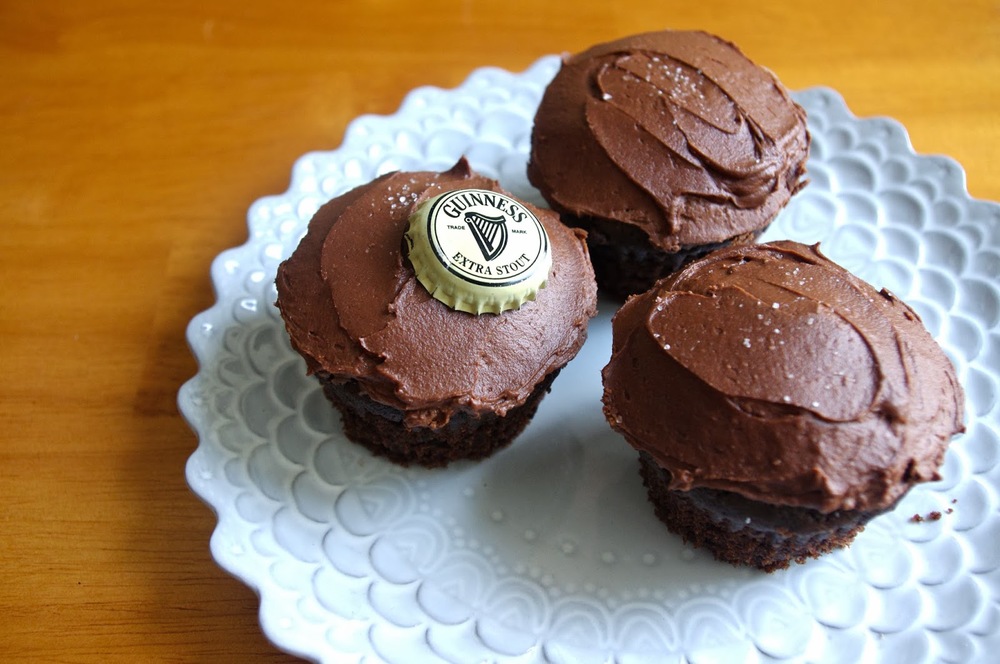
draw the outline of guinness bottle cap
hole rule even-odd
[[[461,189],[443,193],[422,203],[411,216],[406,234],[409,256],[419,281],[433,297],[454,309],[476,314],[497,313],[518,308],[525,302],[534,299],[538,290],[546,284],[551,266],[551,251],[548,236],[542,224],[523,203],[505,194],[481,189]]]

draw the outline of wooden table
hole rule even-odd
[[[214,302],[208,265],[219,252],[246,240],[245,211],[256,198],[286,190],[293,159],[310,150],[336,148],[349,121],[360,113],[393,113],[407,91],[419,85],[456,86],[474,69],[488,64],[521,71],[542,54],[576,51],[601,40],[662,27],[703,28],[728,37],[794,89],[822,84],[838,89],[856,115],[891,115],[904,123],[918,152],[950,154],[965,167],[972,196],[1000,201],[1000,7],[996,2],[678,3],[679,7],[587,0],[555,4],[518,0],[496,3],[385,0],[354,3],[305,0],[296,3],[174,0],[170,2],[16,0],[0,4],[0,271],[3,295],[0,305],[0,418],[4,439],[0,452],[0,656],[7,661],[291,661],[260,634],[255,594],[218,568],[207,549],[215,517],[186,487],[183,464],[198,442],[176,409],[177,389],[197,368],[183,338],[187,321]]]

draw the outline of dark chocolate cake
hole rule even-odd
[[[545,92],[535,117],[528,177],[567,223],[586,229],[601,291],[621,297],[642,291],[689,260],[723,245],[753,242],[804,183],[809,140],[804,113],[771,72],[752,63],[735,45],[704,32],[663,31],[632,36],[596,46],[564,60],[561,68]]]
[[[325,394],[342,413],[346,436],[399,463],[439,466],[457,459],[479,459],[508,444],[525,427],[559,369],[576,356],[586,337],[587,325],[596,308],[596,287],[583,233],[562,225],[555,213],[523,204],[535,214],[551,247],[551,267],[544,285],[516,310],[477,314],[457,310],[435,298],[418,279],[406,251],[409,219],[424,201],[457,189],[472,189],[503,193],[496,182],[472,172],[463,160],[448,172],[397,172],[380,177],[328,202],[315,214],[301,243],[277,271],[278,305],[292,344],[323,385]]]
[[[824,257],[817,248],[791,242],[719,249],[657,283],[649,292],[630,298],[613,318],[613,354],[603,373],[605,413],[610,424],[640,453],[641,472],[657,514],[672,531],[728,562],[771,571],[848,544],[870,519],[892,508],[915,483],[935,480],[951,437],[962,430],[964,396],[951,363],[912,310],[886,290],[877,290]]]

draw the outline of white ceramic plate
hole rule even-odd
[[[218,563],[260,593],[263,631],[279,648],[325,662],[675,662],[982,661],[1000,652],[1000,371],[1000,206],[968,197],[961,166],[945,158],[914,155],[903,127],[890,119],[856,119],[831,90],[813,89],[794,95],[807,109],[814,142],[809,167],[811,181],[772,225],[765,238],[820,242],[827,254],[864,278],[892,290],[913,305],[952,358],[967,392],[967,432],[950,446],[941,481],[913,490],[895,512],[873,521],[851,548],[772,575],[731,567],[685,546],[654,518],[638,475],[635,454],[602,420],[599,371],[609,357],[612,304],[604,300],[583,351],[561,374],[528,430],[509,448],[480,464],[459,464],[444,470],[401,469],[344,440],[336,416],[290,346],[273,303],[275,267],[295,246],[320,203],[387,170],[447,169],[462,155],[517,195],[542,203],[524,177],[533,113],[544,87],[559,66],[556,57],[545,57],[522,74],[481,68],[456,90],[416,89],[392,117],[361,117],[351,124],[339,150],[306,154],[295,163],[288,192],[256,201],[249,211],[249,240],[219,255],[211,270],[219,301],[191,321],[187,335],[201,369],[179,392],[179,406],[200,437],[186,468],[189,485],[219,514],[210,549]]]

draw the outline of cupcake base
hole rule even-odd
[[[850,544],[868,521],[883,512],[837,511],[827,514],[808,508],[772,505],[748,499],[731,492],[700,488],[689,491],[675,491],[668,488],[670,472],[660,467],[647,453],[640,453],[640,472],[657,516],[670,531],[682,537],[686,543],[709,550],[716,559],[737,566],[750,566],[769,572],[789,567],[792,562],[801,563]]]
[[[378,403],[360,391],[356,381],[336,382],[327,374],[317,374],[325,395],[341,414],[344,433],[348,439],[393,462],[403,466],[416,465],[431,468],[445,466],[454,461],[482,459],[509,445],[524,429],[534,415],[541,400],[548,391],[559,370],[555,370],[539,383],[523,404],[510,410],[504,417],[490,411],[480,414],[461,412],[454,414],[446,425],[440,428],[422,427],[409,428],[403,421],[403,411]]]
[[[715,250],[731,245],[753,245],[766,228],[734,237],[721,242],[683,247],[677,252],[667,252],[651,244],[645,234],[637,228],[625,224],[609,222],[594,218],[563,218],[568,224],[582,228],[588,232],[588,247],[594,268],[599,291],[622,301],[632,294],[645,292],[659,279],[679,270],[686,264]]]

